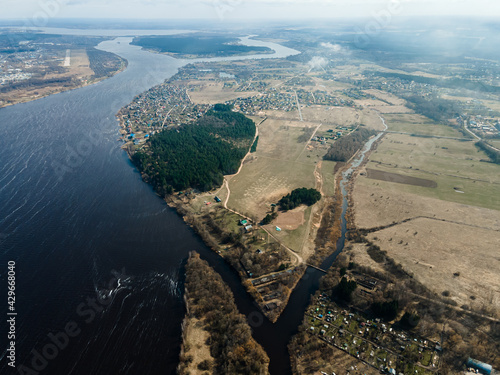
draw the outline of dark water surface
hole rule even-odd
[[[233,290],[239,310],[246,314],[257,338],[271,358],[270,370],[274,374],[289,374],[290,366],[286,345],[300,323],[311,294],[317,289],[321,272],[309,268],[292,295],[290,304],[276,324],[269,323],[258,310],[241,285],[239,278],[220,258],[210,251],[194,233],[142,180],[120,147],[116,113],[135,96],[174,74],[186,62],[165,56],[150,54],[128,44],[130,37],[100,44],[100,48],[117,53],[130,61],[124,72],[97,84],[28,103],[0,109],[0,281],[5,292],[7,261],[16,261],[16,336],[17,366],[23,365],[41,374],[62,375],[173,374],[178,361],[183,305],[183,266],[190,250],[197,250],[220,273]],[[6,365],[6,326],[2,324],[0,374],[19,373]],[[269,43],[262,43],[278,50],[278,56],[286,56],[294,51]],[[333,262],[335,255],[324,261],[325,269]],[[6,316],[6,303],[2,301],[2,315]],[[343,245],[343,237],[339,243],[339,252]]]
[[[141,51],[139,47],[129,46],[130,37],[102,43],[100,48],[117,53],[129,61],[128,69],[114,77],[94,85],[23,104],[0,109],[0,282],[5,293],[7,261],[16,261],[16,363],[44,374],[173,374],[178,360],[180,337],[180,325],[184,312],[182,300],[182,282],[183,264],[190,250],[196,250],[212,260],[251,310],[255,311],[233,272],[211,253],[189,227],[143,182],[120,147],[115,113],[135,96],[174,74],[186,62]],[[1,374],[18,373],[6,365],[6,324],[1,324]],[[294,51],[278,47],[278,55],[285,56]],[[109,300],[96,301],[97,296],[112,296],[112,304]],[[7,303],[2,302],[2,313],[5,318]]]

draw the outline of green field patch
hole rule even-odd
[[[371,180],[366,178],[358,179],[358,183],[370,186],[378,186],[388,190],[396,190],[452,202],[500,210],[500,185],[491,183],[440,175],[438,176],[432,176],[433,180],[437,183],[437,188],[430,188],[401,184],[397,184],[385,181]],[[377,169],[394,172],[396,170],[399,174],[422,178],[428,176],[428,174],[413,170],[405,170],[385,167],[376,165]]]
[[[360,178],[359,183],[403,191],[454,202],[496,209],[500,209],[500,166],[482,161],[488,157],[476,148],[473,142],[463,142],[458,140],[417,138],[404,135],[391,135],[386,136],[383,141],[371,155],[367,168],[400,175],[434,181],[438,186],[434,188],[401,184],[376,180],[369,181],[365,178]]]
[[[435,181],[413,177],[400,175],[400,174],[388,172],[384,172],[379,170],[367,169],[367,178],[378,180],[411,185],[418,186],[435,188],[437,185]]]
[[[427,350],[426,349],[423,353],[423,356],[420,362],[423,366],[428,366],[430,365],[432,360],[433,354],[431,351]]]
[[[458,137],[462,138],[463,136],[459,131],[449,126],[437,123],[423,116],[416,114],[383,114],[389,131],[393,131],[413,134],[435,136]]]
[[[321,172],[322,177],[323,181],[322,189],[324,194],[328,196],[333,196],[335,193],[335,177],[334,170],[336,162],[324,160],[322,163]]]
[[[215,218],[216,222],[223,228],[228,232],[237,234],[241,232],[241,227],[238,222],[243,219],[243,217],[232,212],[224,209],[218,211]]]

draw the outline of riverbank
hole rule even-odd
[[[56,86],[49,86],[38,88],[31,90],[14,90],[7,93],[9,97],[8,101],[3,101],[0,95],[0,109],[3,108],[22,103],[26,103],[64,92],[75,90],[84,87],[92,85],[105,80],[124,71],[127,65],[126,62],[110,76],[102,77],[94,79],[82,81],[82,83],[74,85],[70,87]]]
[[[335,166],[332,161],[323,161],[323,156],[333,141],[357,128],[359,119],[350,108],[335,108],[335,113],[349,116],[348,124],[325,123],[298,121],[289,105],[297,106],[297,97],[288,93],[288,86],[296,85],[292,79],[304,68],[300,64],[281,61],[235,65],[231,64],[194,64],[182,69],[167,82],[139,96],[119,114],[129,156],[137,149],[147,150],[146,136],[193,121],[205,110],[199,98],[216,95],[219,103],[233,104],[234,97],[251,95],[250,103],[236,100],[234,104],[240,112],[251,113],[251,118],[262,126],[256,152],[243,162],[242,173],[232,177],[217,191],[202,193],[190,190],[175,193],[167,198],[168,203],[200,236],[208,246],[236,271],[240,280],[238,287],[243,286],[266,317],[267,334],[261,331],[255,335],[273,357],[276,368],[289,368],[286,346],[302,317],[303,308],[314,291],[322,270],[304,266],[299,270],[291,263],[300,257],[291,257],[291,252],[283,250],[283,242],[290,249],[296,249],[298,255],[305,258],[302,249],[306,241],[311,241],[307,254],[318,249],[317,243],[321,242],[322,247],[314,262],[327,270],[329,263],[324,258],[331,254],[331,263],[342,246],[337,247],[342,235],[342,222],[343,202],[339,177],[343,169]],[[304,215],[301,231],[278,224],[263,228],[256,225],[272,208],[285,193],[302,186],[323,190],[323,199],[316,207],[297,213]],[[245,68],[262,74],[262,81],[245,79],[220,78],[219,71],[235,77]],[[281,70],[278,80],[284,86],[278,96],[267,91],[277,84],[274,74],[277,64]],[[280,338],[268,337],[274,328]],[[315,226],[308,231],[302,230],[308,225]],[[249,320],[256,311],[254,303]],[[307,277],[301,278],[307,269]],[[323,106],[318,111],[327,111]],[[231,208],[225,210],[224,203]],[[335,100],[328,96],[328,102]]]
[[[220,206],[216,207],[214,202],[211,212],[199,213],[189,202],[201,197],[191,193],[187,195],[171,195],[164,198],[168,205],[175,210],[185,223],[195,230],[209,248],[223,258],[238,274],[242,284],[258,305],[262,313],[272,322],[276,322],[286,306],[292,292],[302,277],[306,269],[305,265],[300,264],[287,270],[272,272],[256,277],[250,275],[231,249],[233,247],[239,247],[236,251],[244,251],[246,243],[245,238],[241,238],[233,242],[228,241],[227,232],[229,228],[234,227],[234,223],[245,219]],[[267,298],[262,289],[267,287],[276,290],[280,290],[280,294],[274,298]]]
[[[150,53],[154,53],[169,56],[178,59],[191,60],[204,59],[208,59],[224,57],[249,57],[254,55],[257,53],[263,55],[267,54],[271,55],[275,53],[273,50],[269,51],[253,51],[253,50],[246,52],[242,52],[235,54],[225,56],[221,56],[216,54],[188,54],[168,52],[162,52],[155,49],[150,48],[142,47],[143,50]]]
[[[106,52],[89,47],[71,50],[72,58],[67,57],[63,66],[50,67],[55,71],[48,73],[42,69],[49,69],[43,67],[33,71],[33,77],[24,81],[20,81],[4,85],[0,91],[0,108],[41,99],[59,93],[73,90],[95,84],[104,80],[110,78],[123,71],[127,68],[128,64],[127,60],[117,55]]]
[[[305,269],[302,258],[284,245],[253,219],[225,206],[230,190],[224,198],[218,186],[213,190],[204,192],[191,188],[175,191],[159,186],[155,177],[159,172],[150,168],[151,161],[137,164],[144,181],[153,185],[155,189],[170,207],[174,208],[187,224],[193,228],[210,248],[224,259],[239,275],[242,283],[257,303],[262,311],[272,322],[276,321],[286,306],[291,293],[302,276]],[[228,121],[233,118],[242,121],[255,130],[253,138],[247,137],[239,141],[245,144],[239,152],[250,149],[258,134],[257,128],[251,120],[231,111],[217,112],[210,110],[205,117],[199,118],[196,129],[201,129],[222,116]],[[145,132],[134,130],[134,143],[127,142],[124,147],[132,161],[138,163],[134,153],[138,152],[141,159],[153,160],[157,157],[155,144],[166,138],[154,138],[156,143],[143,142],[138,146],[139,140],[148,140],[141,135]],[[168,136],[169,142],[180,132],[185,132],[184,124],[176,130],[165,130],[164,136]],[[124,133],[124,128],[130,121],[128,116],[121,111],[118,116]],[[237,176],[250,152],[248,151],[239,164],[238,171],[230,176],[224,176],[225,180]],[[199,159],[207,155],[200,155],[187,163],[198,163]],[[183,169],[181,176],[191,175]],[[186,137],[183,143],[189,142]],[[129,127],[126,133],[131,133]],[[227,122],[226,127],[232,125]],[[229,135],[228,130],[224,134]]]
[[[110,39],[99,46],[125,58],[129,63],[123,72],[96,84],[0,110],[0,121],[4,135],[1,150],[3,184],[1,193],[2,231],[0,238],[3,263],[15,254],[14,260],[38,282],[32,283],[27,279],[19,307],[23,312],[23,323],[16,334],[17,365],[31,367],[32,350],[41,351],[49,341],[45,327],[52,327],[55,332],[62,331],[70,318],[81,327],[81,335],[55,358],[49,360],[49,373],[83,375],[127,366],[127,372],[139,374],[175,373],[179,357],[181,323],[185,312],[181,292],[183,278],[180,269],[190,250],[197,249],[203,254],[212,254],[190,228],[137,177],[119,146],[115,114],[138,94],[161,82],[176,71],[177,65],[164,56],[148,54],[130,46],[121,39],[121,43]],[[88,298],[92,299],[111,292],[114,297],[112,305],[102,307],[91,324],[87,324],[75,314],[76,308]],[[10,368],[4,360],[0,365],[0,373],[9,373]]]

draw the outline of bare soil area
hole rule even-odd
[[[304,216],[304,212],[307,206],[302,206],[295,209],[285,212],[280,212],[277,218],[273,222],[274,225],[278,226],[283,229],[292,230],[296,229],[305,222]]]
[[[207,343],[210,335],[203,327],[204,323],[200,320],[192,317],[186,320],[187,324],[185,326],[183,334],[184,335],[184,339],[183,343],[186,350],[183,353],[183,355],[192,357],[192,361],[187,366],[186,373],[196,374],[202,372],[198,369],[198,365],[202,362],[207,360],[214,363],[214,359],[210,353],[210,345]]]

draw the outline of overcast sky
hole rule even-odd
[[[291,19],[353,17],[368,17],[385,12],[404,16],[413,15],[455,15],[500,17],[500,0],[494,0],[0,0],[0,15],[1,19],[66,18],[90,18],[175,19],[204,18],[222,21],[230,21],[240,19]]]

